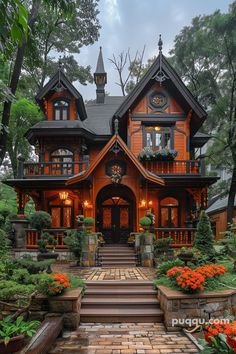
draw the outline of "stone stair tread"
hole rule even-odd
[[[86,289],[85,293],[86,295],[89,294],[104,294],[111,295],[115,294],[116,295],[120,294],[119,295],[123,294],[123,295],[148,294],[146,295],[152,294],[156,294],[156,291],[152,289],[137,289],[139,288],[133,289],[123,289],[119,290],[119,289],[106,288],[104,289]]]
[[[157,308],[156,309],[152,308],[151,309],[147,308],[141,308],[141,310],[138,306],[136,309],[118,308],[113,308],[115,307],[111,308],[106,308],[108,309],[100,308],[92,308],[94,309],[86,308],[81,308],[80,315],[83,316],[94,316],[98,315],[105,316],[112,316],[116,315],[123,316],[131,316],[135,315],[140,316],[145,316],[149,315],[154,316],[159,316],[163,315],[163,311],[161,309]]]
[[[116,298],[107,297],[103,296],[105,297],[95,299],[92,297],[83,298],[82,300],[82,304],[96,304],[98,305],[103,304],[107,305],[108,304],[112,304],[116,305],[123,304],[129,304],[134,305],[132,304],[137,304],[137,306],[141,304],[149,305],[153,305],[153,304],[158,306],[159,304],[159,302],[155,296],[152,297],[154,298],[141,298],[139,299],[127,297],[123,297],[118,299]]]
[[[87,280],[86,283],[87,286],[100,286],[98,287],[110,285],[115,287],[116,286],[120,287],[121,286],[142,286],[149,286],[153,287],[153,282],[149,280],[132,280],[134,281],[126,280],[107,280],[97,281]],[[132,282],[131,284],[129,283]]]

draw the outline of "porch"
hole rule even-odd
[[[194,234],[196,230],[195,228],[155,228],[155,234],[156,240],[159,239],[170,237],[173,239],[172,247],[184,247],[193,245],[194,238]],[[64,238],[66,237],[68,229],[63,228],[57,229],[50,228],[52,229],[45,229],[44,231],[49,233],[53,235],[57,242],[56,249],[67,249],[67,245],[64,242]],[[33,229],[26,229],[26,249],[38,249],[37,241],[39,240],[39,234],[37,230]],[[48,246],[51,247],[53,246]]]

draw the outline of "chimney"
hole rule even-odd
[[[97,88],[96,91],[96,102],[100,104],[104,104],[105,98],[105,85],[107,82],[107,73],[105,72],[103,60],[102,51],[102,47],[100,47],[100,50],[98,58],[96,70],[94,74],[94,80]]]

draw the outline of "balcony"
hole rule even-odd
[[[147,170],[158,175],[164,174],[185,175],[202,175],[203,173],[202,162],[195,160],[183,160],[161,161],[156,161],[146,160],[142,162],[142,163]]]
[[[157,239],[160,239],[169,237],[173,239],[172,247],[182,247],[193,246],[194,236],[196,229],[194,228],[155,228],[155,234]]]
[[[83,171],[87,169],[89,165],[89,160],[82,160],[84,161],[76,162],[56,162],[58,163],[52,162],[29,163],[24,163],[23,166],[23,177],[26,178],[30,178],[40,176],[70,176],[78,173]]]

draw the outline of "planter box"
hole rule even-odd
[[[63,317],[63,327],[72,330],[76,330],[79,325],[80,321],[80,311],[82,295],[82,288],[78,288],[66,291],[63,295],[47,297],[45,296],[37,296],[32,302],[30,309],[30,319],[34,319],[43,320],[48,317],[54,316],[58,316],[58,315]]]
[[[164,286],[158,286],[158,298],[160,302],[160,306],[164,313],[164,322],[167,330],[174,331],[189,327],[189,321],[204,321],[208,322],[209,318],[218,318],[223,316],[226,310],[233,314],[236,314],[236,291],[230,290],[203,292],[195,294],[185,294],[179,291],[173,290]]]

